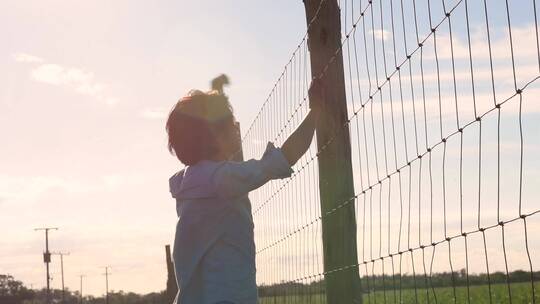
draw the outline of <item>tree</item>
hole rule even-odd
[[[0,303],[5,304],[20,304],[27,300],[33,299],[34,295],[33,291],[26,288],[21,281],[16,280],[10,275],[0,274]]]

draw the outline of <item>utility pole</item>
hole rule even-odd
[[[58,228],[54,227],[43,227],[39,228],[36,228],[33,230],[38,231],[45,231],[45,251],[43,254],[44,262],[46,265],[46,286],[47,290],[46,303],[49,304],[51,303],[50,294],[50,279],[49,264],[51,261],[51,254],[49,251],[48,240],[48,236],[49,230],[58,230]]]
[[[310,54],[312,77],[319,78],[324,88],[323,110],[316,129],[318,151],[324,150],[318,156],[320,196],[321,202],[323,249],[326,290],[326,303],[362,303],[357,252],[355,205],[353,199],[355,194],[354,189],[349,128],[346,124],[348,120],[347,106],[342,52],[340,11],[338,0],[303,0],[306,14],[306,19],[308,26],[308,46]]]
[[[34,304],[35,302],[35,295],[34,286],[33,288],[34,284],[32,283],[28,284],[30,285],[30,290],[31,290],[33,295],[31,303]]]
[[[81,274],[80,276],[79,274],[80,280],[80,304],[84,303],[83,302],[83,297],[82,293],[83,289],[83,278],[87,276],[83,274]]]
[[[61,256],[60,257],[61,263],[61,271],[62,289],[62,304],[65,304],[65,293],[64,276],[63,257],[64,255],[68,255],[71,253],[67,252],[54,252],[50,254]]]
[[[109,268],[112,268],[109,266],[104,266],[105,270],[105,273],[102,275],[105,275],[106,291],[106,304],[109,304],[109,300],[108,283],[108,276],[112,274],[110,273],[109,272]]]

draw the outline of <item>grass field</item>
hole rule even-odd
[[[485,304],[489,303],[498,304],[503,304],[507,303],[518,304],[540,303],[540,282],[535,283],[535,303],[532,299],[531,283],[516,283],[510,284],[511,302],[509,301],[508,288],[506,284],[495,284],[491,286],[491,301],[490,301],[488,285],[469,286],[469,293],[466,287],[456,287],[454,300],[454,291],[452,287],[444,287],[432,289],[411,289],[379,291],[372,293],[363,295],[363,304],[394,304],[401,303],[405,304],[414,303],[428,303],[438,304],[445,303],[468,304]],[[323,294],[309,294],[307,295],[298,295],[260,298],[260,304],[327,304]],[[469,301],[467,299],[468,292],[470,296]]]

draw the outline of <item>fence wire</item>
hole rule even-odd
[[[364,303],[539,303],[540,206],[538,200],[540,193],[540,102],[534,98],[539,95],[540,55],[536,1],[486,1],[375,0],[371,1],[340,1],[343,41],[326,67],[343,61],[349,119],[327,143],[314,143],[294,168],[291,178],[272,182],[250,194],[255,224],[259,293],[262,303],[326,303],[324,276],[333,273],[357,270],[362,281],[358,288]],[[243,138],[243,149],[247,158],[259,158],[269,140],[280,146],[308,112],[307,91],[312,73],[305,34]],[[318,158],[346,127],[350,134],[355,194],[332,210],[321,214],[319,183]],[[351,204],[356,211],[358,263],[334,269],[323,269],[322,222],[343,212]],[[318,14],[329,0],[323,0],[309,27],[318,20]]]

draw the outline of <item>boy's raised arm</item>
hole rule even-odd
[[[298,127],[287,139],[282,146],[281,149],[286,158],[291,166],[295,164],[307,150],[311,144],[317,123],[318,119],[320,115],[324,97],[324,91],[321,83],[319,79],[314,79],[310,85],[309,92],[310,111]]]

